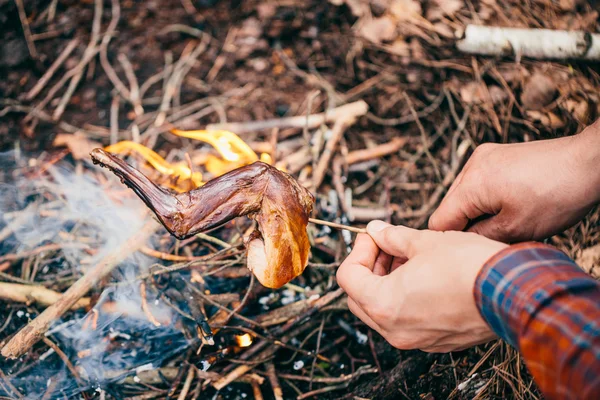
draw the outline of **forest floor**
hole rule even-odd
[[[87,271],[141,230],[143,206],[116,182],[90,164],[89,150],[127,140],[153,150],[169,162],[209,179],[237,164],[223,165],[208,143],[171,134],[170,129],[203,129],[210,124],[233,131],[259,156],[290,172],[316,194],[316,217],[359,226],[375,218],[422,229],[456,174],[478,143],[528,141],[576,134],[600,116],[600,64],[591,62],[542,61],[466,55],[454,45],[468,24],[600,32],[599,6],[596,1],[396,0],[264,1],[186,0],[74,0],[46,1],[0,0],[0,286],[0,306],[0,348]],[[113,274],[97,283],[84,300],[54,323],[44,338],[16,361],[0,360],[0,396],[46,398],[83,396],[87,398],[348,398],[407,399],[541,398],[517,353],[500,341],[459,352],[441,355],[395,349],[351,315],[335,282],[335,271],[351,244],[351,237],[323,227],[310,226],[312,256],[305,274],[277,292],[259,286],[244,267],[243,234],[251,224],[238,221],[196,238],[178,242],[161,230],[148,233],[150,244],[141,243]],[[596,209],[577,226],[548,240],[592,271],[599,259],[600,213]],[[193,179],[174,179],[146,165],[134,150],[129,158],[162,185],[181,190],[197,185]],[[336,110],[349,103],[353,121],[336,137]],[[325,113],[321,120],[310,124],[307,115]],[[31,286],[53,291],[32,295]]]

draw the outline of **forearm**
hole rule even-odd
[[[497,334],[521,352],[528,367],[545,396],[550,399],[557,398],[600,398],[600,283],[585,273],[563,253],[551,247],[535,243],[525,243],[507,248],[488,261],[478,276],[475,288],[476,302],[483,317]]]
[[[586,189],[585,193],[588,197],[591,205],[600,203],[600,117],[596,122],[586,128],[580,134],[573,136],[573,140],[570,147],[570,153],[574,161],[577,165],[577,174],[580,180],[579,184]]]

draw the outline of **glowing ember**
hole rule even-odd
[[[247,347],[251,345],[253,341],[253,339],[251,335],[247,333],[244,334],[235,336],[238,347]]]

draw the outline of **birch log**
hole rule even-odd
[[[472,54],[505,56],[510,55],[527,57],[537,59],[573,59],[600,60],[600,34],[593,34],[581,31],[573,31],[538,29],[524,29],[468,25],[465,31],[465,37],[457,42],[457,48],[461,51]]]

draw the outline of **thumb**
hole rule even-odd
[[[412,258],[420,249],[420,244],[423,233],[424,232],[403,226],[395,226],[382,221],[376,220],[370,222],[367,226],[367,232],[382,251],[392,256],[399,257]]]
[[[431,216],[428,223],[429,229],[437,231],[461,231],[465,229],[470,221],[479,217],[484,214],[481,207],[474,201],[477,197],[469,193],[467,189],[459,188],[448,193],[439,206]]]
[[[483,219],[477,222],[467,229],[468,232],[473,232],[486,237],[490,239],[506,243],[510,243],[520,239],[514,235],[509,227],[510,222],[506,215],[501,212],[499,214]]]

